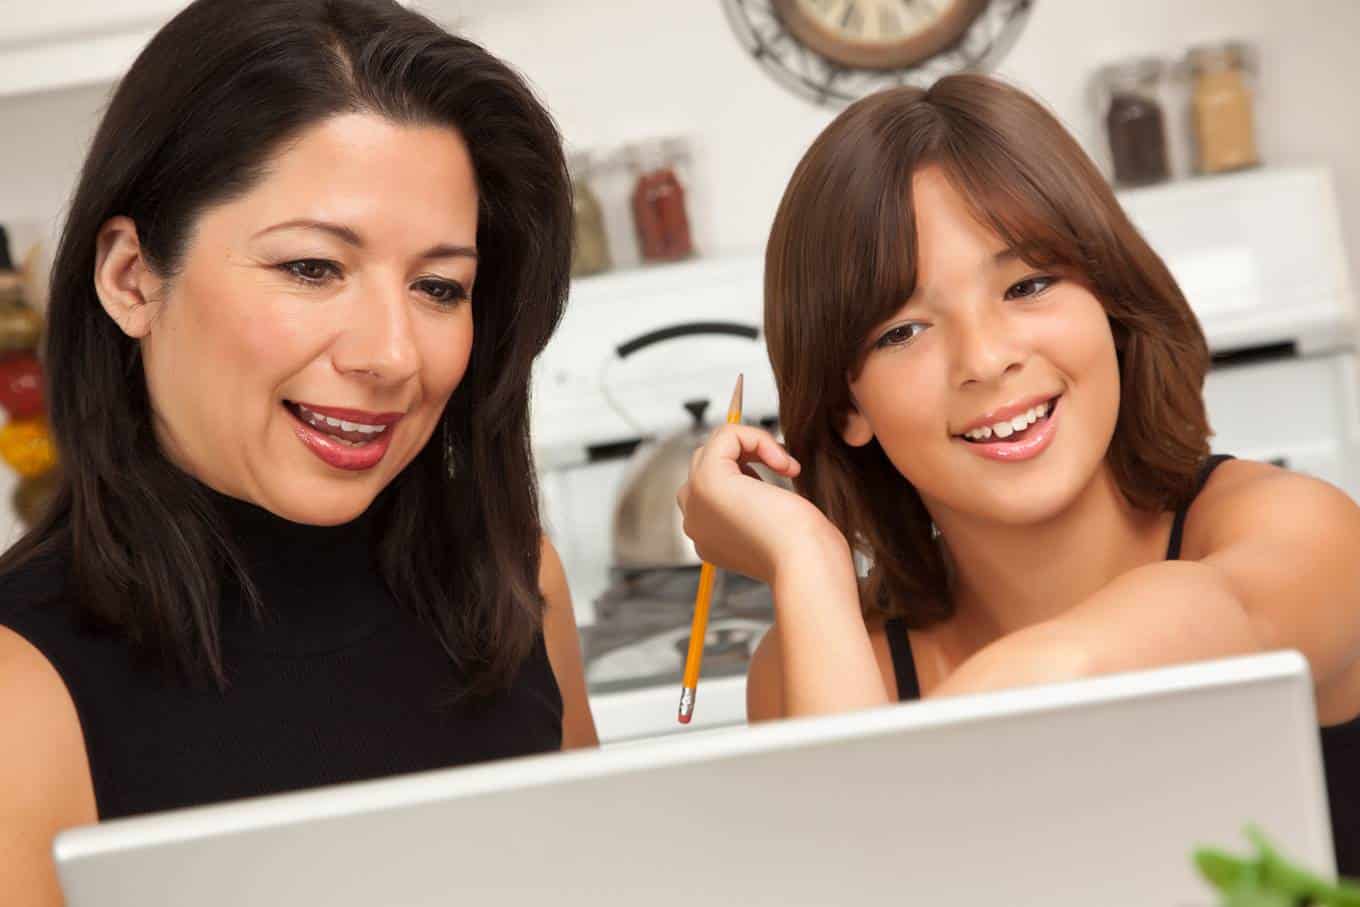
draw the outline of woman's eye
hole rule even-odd
[[[468,293],[461,283],[441,280],[421,280],[415,286],[437,303],[447,306],[454,305],[467,299]]]
[[[1012,285],[1005,293],[1005,299],[1017,299],[1036,296],[1042,293],[1056,283],[1058,278],[1045,275],[1026,278]]]
[[[279,267],[291,276],[302,282],[310,284],[317,284],[324,283],[330,276],[339,276],[339,268],[336,263],[324,260],[314,259],[305,259],[283,263]]]
[[[926,323],[912,322],[896,326],[890,329],[882,335],[875,345],[879,348],[885,348],[895,346],[900,346],[912,340],[927,328]]]

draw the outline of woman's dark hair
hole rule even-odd
[[[479,189],[478,274],[471,361],[431,441],[375,502],[379,567],[394,596],[432,628],[476,695],[490,693],[510,682],[541,629],[543,602],[538,586],[541,528],[528,425],[530,368],[561,317],[568,285],[571,233],[570,184],[555,123],[516,73],[481,48],[390,0],[196,0],[155,35],[117,87],[85,162],[54,264],[44,356],[51,424],[63,470],[59,489],[45,517],[0,559],[0,575],[63,548],[73,554],[69,588],[83,615],[122,631],[136,647],[188,677],[227,683],[219,641],[219,594],[233,572],[257,611],[262,607],[202,487],[162,456],[155,439],[139,348],[102,310],[93,286],[97,235],[108,218],[125,214],[135,222],[144,254],[158,274],[175,276],[199,215],[252,189],[283,145],[328,117],[368,111],[401,124],[446,126],[459,132],[469,148]]]
[[[1126,217],[1106,182],[1077,143],[1042,105],[1013,87],[982,75],[944,77],[927,90],[901,87],[872,95],[850,106],[823,131],[798,165],[779,207],[766,251],[765,324],[787,446],[803,467],[796,483],[873,563],[863,601],[867,609],[905,617],[912,628],[926,627],[953,614],[946,566],[923,502],[875,440],[857,449],[844,441],[840,432],[852,404],[848,386],[863,364],[866,335],[903,306],[916,287],[917,251],[912,178],[924,166],[939,167],[979,219],[1034,267],[1062,267],[1089,286],[1105,307],[1114,338],[1121,382],[1120,410],[1106,460],[1116,484],[1133,505],[1150,511],[1177,508],[1192,496],[1197,468],[1210,449],[1202,389],[1210,355],[1200,326],[1167,268]]]

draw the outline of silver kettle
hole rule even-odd
[[[687,479],[693,453],[707,441],[712,429],[705,421],[708,399],[696,399],[683,403],[692,418],[688,428],[642,444],[635,449],[615,505],[612,527],[612,557],[614,569],[643,570],[698,566],[703,562],[683,530],[683,520],[676,503],[676,494]],[[752,325],[729,322],[699,322],[681,324],[656,330],[616,347],[617,361],[656,343],[699,334],[729,335],[759,342],[760,330]],[[752,468],[762,479],[790,488],[792,483],[758,465]],[[600,385],[606,399],[627,422],[633,422],[610,395],[602,372]]]
[[[623,479],[623,489],[616,503],[612,527],[614,567],[631,570],[695,566],[702,563],[692,542],[683,532],[683,519],[676,502],[676,494],[687,479],[693,453],[707,441],[711,430],[704,419],[709,400],[691,400],[683,404],[694,420],[687,429],[639,446]]]

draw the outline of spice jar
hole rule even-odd
[[[579,277],[599,273],[607,270],[613,265],[609,252],[602,207],[590,184],[593,162],[589,152],[580,152],[569,157],[569,167],[572,174],[574,234],[571,277]]]
[[[25,302],[25,275],[15,269],[10,253],[10,247],[7,233],[4,227],[0,225],[0,357],[19,351],[31,350],[37,347],[43,324],[42,317]]]
[[[0,224],[0,305],[21,303],[23,294],[23,282],[22,275],[16,270],[11,257],[8,234],[4,226]]]
[[[1191,79],[1191,105],[1196,147],[1196,169],[1202,173],[1216,173],[1249,167],[1260,163],[1255,141],[1253,114],[1253,96],[1254,66],[1249,48],[1241,43],[1193,47],[1187,54],[1186,63]]]
[[[1111,151],[1115,183],[1126,186],[1139,186],[1165,181],[1169,176],[1165,121],[1160,96],[1165,70],[1163,63],[1155,58],[1141,58],[1105,67],[1097,76],[1097,94]]]
[[[676,140],[650,142],[636,148],[630,158],[635,174],[635,183],[631,198],[631,204],[641,257],[646,261],[673,261],[689,257],[693,252],[685,195],[677,170],[685,156],[684,146]]]

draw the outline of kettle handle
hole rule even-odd
[[[611,393],[606,378],[611,365],[626,358],[644,348],[675,338],[697,335],[724,335],[742,337],[755,341],[759,340],[760,332],[758,327],[737,322],[703,321],[677,324],[651,331],[616,346],[617,358],[605,358],[601,365],[598,382],[601,393],[608,406],[640,437],[646,437],[648,433],[627,411]]]
[[[648,332],[621,344],[616,349],[617,357],[622,360],[644,348],[679,337],[706,334],[728,335],[747,338],[753,341],[759,339],[760,331],[757,327],[741,323],[712,321],[682,323]]]

